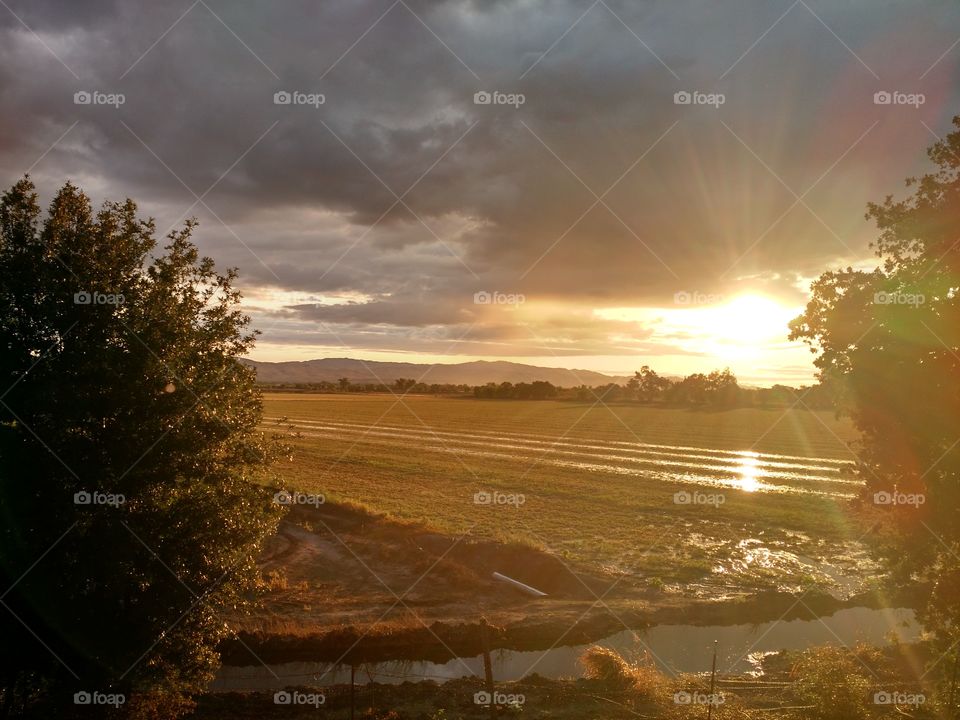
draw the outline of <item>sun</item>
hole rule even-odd
[[[738,296],[720,305],[691,310],[691,315],[688,319],[691,327],[695,328],[701,339],[701,347],[720,359],[747,359],[761,355],[773,345],[785,342],[789,331],[788,322],[800,312],[797,308],[788,307],[767,296],[752,294]]]
[[[718,307],[712,314],[713,328],[717,336],[729,342],[747,344],[759,342],[767,342],[772,339],[783,338],[788,331],[788,321],[795,316],[795,311],[782,305],[771,298],[759,295],[742,295]]]

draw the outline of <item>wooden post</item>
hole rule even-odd
[[[708,712],[707,719],[711,720],[713,712],[715,687],[717,650],[717,641],[715,640],[714,645],[711,677],[710,692],[708,699]]]
[[[485,678],[486,691],[490,699],[490,718],[496,718],[496,705],[494,701],[494,689],[491,658],[490,653],[490,641],[489,626],[485,617],[480,619],[480,636],[483,655]]]
[[[355,696],[355,666],[352,662],[350,668],[351,673],[350,686],[350,719],[354,720],[355,702],[354,700]]]

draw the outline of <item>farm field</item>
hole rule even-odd
[[[265,394],[265,425],[283,418],[297,430],[293,460],[278,469],[292,491],[323,494],[328,504],[349,504],[396,521],[416,523],[452,537],[521,543],[561,559],[573,571],[623,579],[624,583],[703,597],[722,598],[762,589],[796,591],[814,584],[841,596],[862,589],[873,568],[861,539],[864,529],[850,516],[848,499],[857,491],[848,444],[857,440],[852,425],[827,413],[802,410],[750,409],[710,412],[622,404],[609,407],[577,402],[481,400],[416,396],[291,394]]]

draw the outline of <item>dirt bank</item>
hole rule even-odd
[[[262,610],[235,621],[239,635],[221,644],[223,663],[238,666],[302,661],[361,663],[391,660],[427,660],[441,663],[458,656],[475,656],[481,652],[479,620],[485,616],[492,625],[492,649],[543,650],[555,645],[585,644],[627,628],[640,629],[659,624],[723,625],[810,618],[857,606],[913,605],[914,598],[872,592],[839,599],[825,592],[809,591],[802,595],[771,590],[731,595],[728,587],[705,593],[702,582],[694,591],[664,591],[635,576],[596,574],[529,546],[444,536],[419,525],[398,523],[349,506],[296,506],[266,550],[261,565],[268,586]],[[535,598],[491,577],[497,571],[544,591],[548,597]]]

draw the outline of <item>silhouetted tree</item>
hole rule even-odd
[[[864,435],[864,447],[860,457],[868,503],[876,493],[897,491],[906,496],[922,494],[926,502],[881,506],[899,539],[889,550],[905,576],[931,582],[933,590],[923,618],[945,644],[960,638],[960,528],[960,442],[960,322],[960,117],[953,119],[957,129],[927,151],[936,168],[931,174],[906,181],[913,193],[907,200],[895,201],[890,195],[880,204],[870,204],[867,216],[875,221],[880,232],[874,246],[882,266],[870,272],[848,269],[824,273],[813,285],[813,297],[802,316],[793,321],[791,337],[810,342],[822,380],[838,388],[840,404]]]
[[[216,644],[227,632],[223,617],[242,603],[257,580],[256,558],[262,541],[275,530],[279,512],[267,492],[253,482],[270,458],[272,443],[257,430],[263,411],[253,372],[236,361],[253,345],[247,317],[239,312],[234,270],[220,275],[209,258],[201,258],[190,240],[193,222],[170,234],[162,254],[147,258],[156,246],[154,222],[138,218],[134,202],[106,203],[95,215],[86,196],[70,183],[57,193],[42,224],[34,185],[24,178],[0,199],[0,519],[0,584],[7,592],[1,609],[0,711],[58,717],[79,690],[127,694],[119,717],[174,717],[189,707],[189,695],[203,689],[217,666]]]
[[[673,403],[696,405],[704,405],[707,401],[707,394],[709,383],[706,375],[699,373],[695,373],[672,385],[668,394],[668,400]]]
[[[638,399],[643,402],[652,402],[661,398],[670,387],[672,383],[669,379],[661,377],[648,366],[644,365],[639,372],[635,373],[635,378],[638,382]]]
[[[740,401],[740,390],[736,378],[730,370],[727,368],[721,371],[713,371],[707,376],[705,397],[707,403],[715,407],[729,408],[738,405]]]
[[[405,393],[412,389],[417,383],[415,379],[399,378],[394,381],[394,389],[401,394]]]

